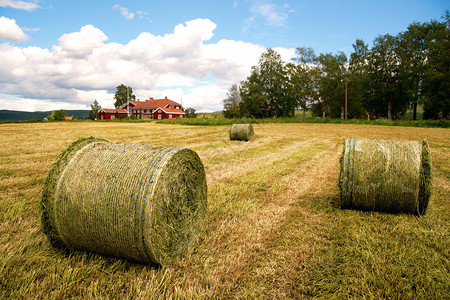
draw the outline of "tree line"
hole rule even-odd
[[[269,48],[260,56],[258,64],[252,67],[250,75],[244,80],[231,86],[224,102],[223,113],[226,118],[242,118],[293,117],[296,109],[303,109],[303,114],[309,109],[314,116],[337,118],[377,118],[398,119],[403,117],[408,109],[412,110],[414,120],[417,120],[417,109],[419,105],[423,106],[423,119],[450,119],[450,44],[449,40],[450,18],[447,10],[441,21],[433,20],[423,23],[415,22],[409,25],[406,30],[394,36],[389,34],[380,35],[374,40],[371,49],[363,40],[357,39],[353,45],[353,51],[348,58],[344,52],[315,54],[313,48],[301,47],[296,49],[296,55],[290,63],[284,63],[277,51]]]

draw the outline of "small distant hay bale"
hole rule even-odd
[[[251,124],[233,124],[230,128],[230,140],[234,140],[247,141],[251,140],[253,138],[254,134],[253,128]]]
[[[404,141],[360,139],[345,139],[343,154],[341,158],[340,186],[341,198],[341,207],[373,211],[378,211],[396,213],[400,212],[420,215],[425,214],[431,193],[431,155],[427,141]]]
[[[147,264],[169,265],[178,257],[182,257],[189,248],[195,248],[200,243],[206,220],[207,198],[207,188],[204,167],[198,155],[193,151],[186,148],[117,143],[110,143],[104,140],[89,138],[79,140],[69,146],[60,156],[50,171],[46,180],[41,201],[41,220],[44,232],[48,237],[53,246],[67,248],[84,250],[123,258]]]

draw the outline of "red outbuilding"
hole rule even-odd
[[[109,120],[117,118],[119,118],[122,116],[127,116],[127,111],[124,109],[115,109],[101,108],[99,111],[99,119],[104,120]]]

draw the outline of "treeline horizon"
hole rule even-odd
[[[419,105],[423,106],[423,119],[450,119],[450,44],[449,40],[450,24],[449,10],[439,21],[434,19],[425,23],[414,22],[408,26],[406,30],[395,35],[386,34],[376,37],[371,48],[362,39],[357,39],[353,45],[353,51],[348,58],[344,52],[315,54],[314,49],[307,47],[297,47],[295,56],[290,63],[284,63],[277,51],[269,48],[260,56],[258,64],[252,67],[250,75],[244,80],[231,86],[224,101],[223,114],[226,118],[244,118],[293,117],[296,109],[310,110],[313,116],[337,118],[402,119],[408,110],[412,110],[413,120],[417,120],[417,109]]]

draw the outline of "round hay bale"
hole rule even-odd
[[[207,196],[206,176],[202,162],[195,152],[186,148],[117,143],[113,143],[93,138],[77,140],[63,152],[50,171],[44,186],[41,203],[42,225],[45,233],[54,246],[84,250],[124,258],[143,263],[153,263],[163,265],[171,264],[177,257],[182,257],[189,248],[194,248],[200,243],[206,220]]]
[[[251,124],[233,124],[230,128],[230,140],[233,140],[248,141],[252,139],[254,134],[253,128]]]
[[[427,141],[405,141],[358,139],[345,139],[343,153],[341,160],[340,182],[339,183],[341,195],[341,207],[373,211],[379,211],[396,213],[400,212],[421,215],[425,213],[431,193],[431,155]]]

